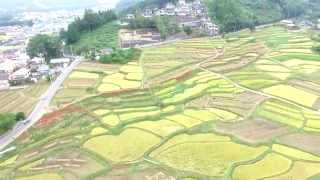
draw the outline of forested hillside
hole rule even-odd
[[[242,28],[253,27],[257,25],[275,22],[283,19],[297,17],[303,15],[308,15],[312,19],[319,17],[320,1],[316,0],[258,0],[260,1],[252,0],[204,0],[204,2],[208,8],[209,15],[214,21],[220,25],[221,29],[225,32],[235,31]],[[126,13],[130,12],[134,12],[138,9],[142,9],[148,7],[160,7],[169,2],[177,3],[177,0],[144,0],[144,1],[133,3],[131,7],[126,9],[124,12]],[[125,0],[124,0],[118,4],[124,4]]]
[[[221,27],[223,31],[228,32],[237,30],[246,27],[254,27],[252,26],[278,21],[282,19],[296,17],[305,14],[307,10],[308,5],[307,0],[262,0],[258,1],[248,0],[204,0],[208,8],[209,14]]]

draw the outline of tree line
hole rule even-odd
[[[12,128],[16,123],[25,119],[25,114],[22,112],[20,112],[15,114],[13,113],[8,113],[0,114],[0,135],[6,132]]]
[[[61,57],[63,54],[63,50],[64,46],[63,42],[68,45],[78,42],[81,38],[81,34],[93,31],[105,24],[113,21],[117,19],[117,16],[113,10],[95,12],[91,10],[85,10],[84,16],[82,18],[78,17],[71,23],[69,25],[67,30],[61,30],[58,36],[53,36],[40,34],[35,36],[31,38],[27,46],[27,53],[31,58],[38,57],[43,57],[48,64],[50,59],[57,58]]]

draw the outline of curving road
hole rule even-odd
[[[64,81],[76,66],[81,62],[81,58],[76,58],[68,67],[63,70],[63,71],[58,77],[50,86],[44,94],[39,98],[39,102],[36,105],[33,110],[29,115],[26,120],[23,121],[16,124],[14,128],[5,134],[1,136],[0,137],[0,150],[1,151],[16,139],[22,134],[39,121],[41,117],[45,114],[48,107],[57,92],[60,88]],[[1,156],[1,152],[0,152],[0,156]]]

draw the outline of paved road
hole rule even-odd
[[[76,58],[76,60],[74,61],[66,68],[64,70],[58,77],[50,86],[44,94],[40,97],[39,101],[36,105],[33,110],[30,114],[25,121],[17,123],[15,127],[13,129],[2,136],[0,136],[0,151],[1,151],[7,146],[20,136],[22,134],[39,121],[40,118],[46,113],[46,109],[48,108],[51,101],[61,86],[64,81],[76,66],[81,62],[81,58]]]

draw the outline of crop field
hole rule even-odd
[[[66,81],[52,104],[57,110],[45,115],[38,124],[10,145],[17,147],[0,158],[0,179],[63,179],[113,179],[173,179],[190,180],[213,179],[247,180],[264,179],[282,180],[291,179],[319,179],[320,169],[320,83],[319,79],[320,67],[320,56],[310,51],[313,43],[307,32],[290,32],[281,27],[276,26],[257,30],[255,32],[245,31],[229,34],[224,37],[188,39],[174,43],[143,49],[141,58],[124,65],[102,65],[92,62],[82,62]]]
[[[13,90],[4,91],[0,91],[0,113],[13,112],[23,112],[27,114],[31,112],[33,107],[37,102],[38,101],[40,96],[46,91],[49,85],[47,82],[39,82],[39,83],[35,85],[31,85],[28,87],[23,89]]]

